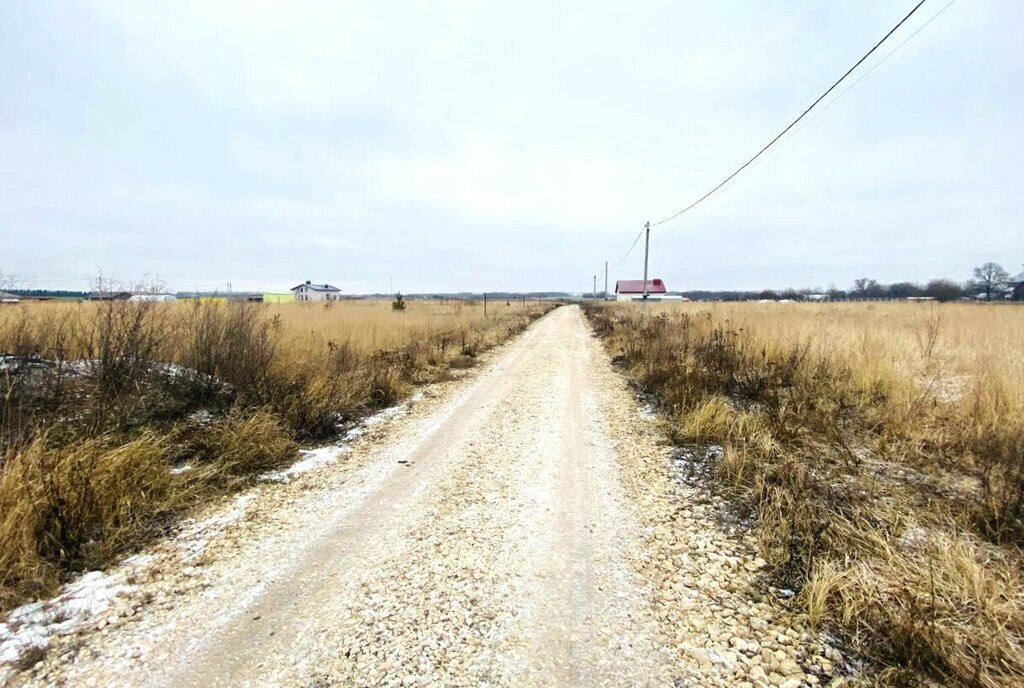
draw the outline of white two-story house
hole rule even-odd
[[[290,290],[295,296],[296,302],[323,301],[332,301],[339,300],[341,291],[340,289],[329,284],[314,284],[308,280],[304,283],[294,287]]]

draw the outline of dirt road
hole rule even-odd
[[[801,685],[819,682],[809,662],[830,662],[832,649],[774,622],[775,610],[745,593],[759,564],[747,539],[707,524],[717,502],[672,479],[656,427],[639,409],[575,306],[555,310],[489,359],[469,380],[443,385],[357,442],[337,460],[283,484],[261,487],[199,518],[181,534],[126,565],[124,597],[79,638],[66,639],[32,670],[12,677],[14,684],[181,686],[348,686],[352,685],[599,686],[746,685]]]

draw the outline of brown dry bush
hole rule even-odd
[[[171,484],[164,447],[156,436],[147,433],[125,444],[105,435],[58,448],[49,445],[46,437],[40,437],[25,450],[7,458],[0,473],[0,607],[19,598],[52,590],[65,570],[79,570],[106,562],[111,555],[128,549],[170,506]]]
[[[220,490],[245,484],[253,477],[281,467],[294,458],[297,448],[276,415],[264,408],[245,415],[237,411],[202,426],[182,425],[167,437],[167,443],[177,462],[188,462],[190,470],[180,474],[190,487],[198,489],[200,494],[212,487]]]
[[[1010,686],[1024,682],[1024,583],[1020,550],[1021,502],[1024,493],[1020,394],[1012,394],[997,374],[975,374],[975,385],[959,397],[943,400],[890,365],[880,365],[871,341],[845,348],[820,341],[813,332],[775,337],[740,320],[731,322],[707,312],[661,312],[644,319],[635,308],[591,306],[587,313],[629,375],[660,403],[675,442],[722,445],[715,469],[721,488],[748,504],[756,512],[758,540],[779,584],[796,589],[811,623],[827,623],[840,630],[856,649],[895,669],[882,675],[891,683],[912,680],[915,669],[961,685]],[[938,355],[934,332],[922,348],[929,360]]]

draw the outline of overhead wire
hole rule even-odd
[[[765,145],[752,157],[735,170],[710,190],[682,209],[658,221],[651,223],[651,227],[656,227],[672,220],[688,212],[708,198],[748,167],[777,142],[809,113],[866,60],[908,20],[924,5],[927,0],[919,0],[909,12],[851,67],[778,134]]]
[[[617,267],[623,263],[629,256],[638,243],[646,228],[642,227],[631,245],[622,258],[610,267],[613,268]]]
[[[958,0],[951,0],[908,36],[835,96],[798,127],[785,137],[766,155],[751,166],[750,170],[755,168],[777,152],[780,148],[794,138],[804,129],[812,123],[838,101],[842,98],[934,21],[954,4]],[[667,227],[664,231],[678,227],[681,221]],[[749,169],[745,172],[749,173]]]

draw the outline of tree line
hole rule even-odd
[[[1024,272],[1014,277],[998,263],[988,262],[973,269],[973,277],[964,282],[943,278],[934,279],[922,284],[908,281],[884,284],[867,277],[856,279],[851,287],[845,290],[832,287],[826,290],[816,289],[801,289],[734,291],[683,291],[680,295],[696,300],[795,300],[822,299],[835,300],[927,298],[945,302],[968,298],[989,301],[1010,299],[1015,300],[1024,300]]]

